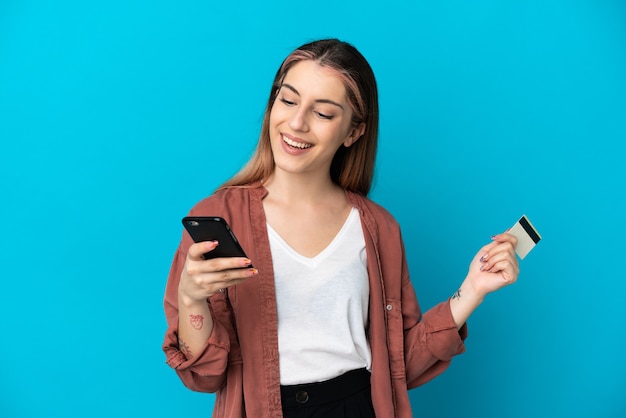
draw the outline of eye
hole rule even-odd
[[[288,106],[292,106],[295,105],[295,102],[285,99],[287,98],[281,97],[280,100],[283,103]]]
[[[334,116],[333,115],[323,114],[325,113],[316,112],[318,116],[322,119],[329,120],[333,119]]]

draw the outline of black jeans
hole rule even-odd
[[[284,418],[315,418],[319,417],[330,418],[375,418],[371,397],[370,373],[365,368],[348,372],[338,377],[324,382],[286,386],[281,386],[281,394],[283,414]]]

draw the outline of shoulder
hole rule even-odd
[[[348,198],[352,205],[354,206],[367,216],[371,216],[378,223],[385,223],[398,228],[398,223],[392,214],[384,207],[365,196],[350,192],[347,192]]]
[[[201,200],[194,205],[189,212],[189,216],[208,216],[221,215],[225,212],[229,212],[236,208],[241,208],[248,207],[250,199],[256,196],[260,199],[266,190],[257,185],[239,187],[230,187],[219,189],[209,196]]]

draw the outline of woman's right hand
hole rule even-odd
[[[247,258],[235,257],[204,259],[203,254],[212,251],[220,244],[216,241],[208,241],[193,244],[189,248],[184,266],[182,270],[178,291],[183,303],[190,304],[200,301],[205,301],[208,297],[221,290],[240,283],[258,274],[257,270],[253,268],[244,268],[251,265],[251,261]]]

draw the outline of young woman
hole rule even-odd
[[[288,56],[278,70],[271,89],[256,153],[240,173],[189,211],[192,216],[221,216],[227,220],[248,256],[205,260],[201,255],[216,248],[220,242],[193,243],[185,233],[174,258],[165,295],[165,308],[168,324],[164,345],[167,361],[191,390],[217,393],[213,417],[411,417],[408,390],[442,374],[455,354],[463,353],[467,319],[487,294],[516,281],[519,269],[515,253],[516,238],[506,233],[498,234],[477,253],[462,284],[453,296],[422,315],[409,275],[399,226],[389,213],[366,197],[372,180],[378,133],[378,98],[374,74],[364,57],[351,45],[332,38],[303,45]]]

